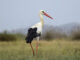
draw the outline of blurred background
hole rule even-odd
[[[58,0],[60,1],[56,0],[37,0],[39,1],[35,0],[33,1],[31,0],[0,0],[0,40],[3,41],[7,39],[11,40],[11,39],[14,40],[17,38],[18,39],[24,39],[25,35],[27,35],[27,31],[29,27],[35,24],[40,21],[39,12],[40,10],[44,10],[45,11],[49,14],[55,19],[53,20],[51,20],[49,19],[44,16],[44,23],[45,23],[42,36],[41,39],[46,40],[58,38],[79,39],[80,39],[80,6],[79,8],[80,4],[80,1],[78,0]],[[15,39],[12,39],[12,35],[13,37],[14,35]],[[8,38],[7,37],[8,34]],[[11,37],[10,39],[9,38],[10,37]]]
[[[0,0],[0,60],[80,60],[80,0]],[[50,19],[44,16],[43,15],[44,21],[44,25],[43,32],[40,38],[39,44],[39,48],[38,53],[37,55],[33,57],[31,48],[29,44],[26,44],[25,38],[27,35],[28,28],[29,28],[35,24],[39,22],[40,22],[39,12],[40,10],[44,10],[46,12],[55,19],[52,20]],[[36,42],[34,38],[34,42],[33,40],[32,44],[35,51]]]

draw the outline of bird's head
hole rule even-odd
[[[51,19],[54,19],[52,17],[43,10],[40,10],[40,12],[41,14],[46,16]]]

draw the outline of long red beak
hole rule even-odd
[[[44,15],[52,19],[53,19],[51,16],[44,12]]]

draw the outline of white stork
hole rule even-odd
[[[37,54],[38,48],[39,39],[41,35],[43,26],[44,25],[43,16],[44,15],[50,18],[50,19],[54,19],[43,10],[40,10],[40,14],[39,12],[40,18],[40,22],[36,24],[30,28],[28,29],[28,33],[26,39],[25,39],[28,44],[29,42],[33,52],[33,57],[35,55],[34,50],[31,44],[32,40],[35,38],[37,38],[36,50],[36,54]]]

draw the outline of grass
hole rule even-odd
[[[38,55],[37,56],[33,56],[32,53],[32,51],[28,43],[27,45],[26,43],[23,39],[23,41],[19,41],[7,42],[0,42],[0,60],[80,60],[80,41],[73,41],[69,40],[71,41],[67,40],[60,40],[46,41],[40,41],[39,46]],[[37,41],[33,41],[33,43],[32,43],[35,50],[36,42]]]

